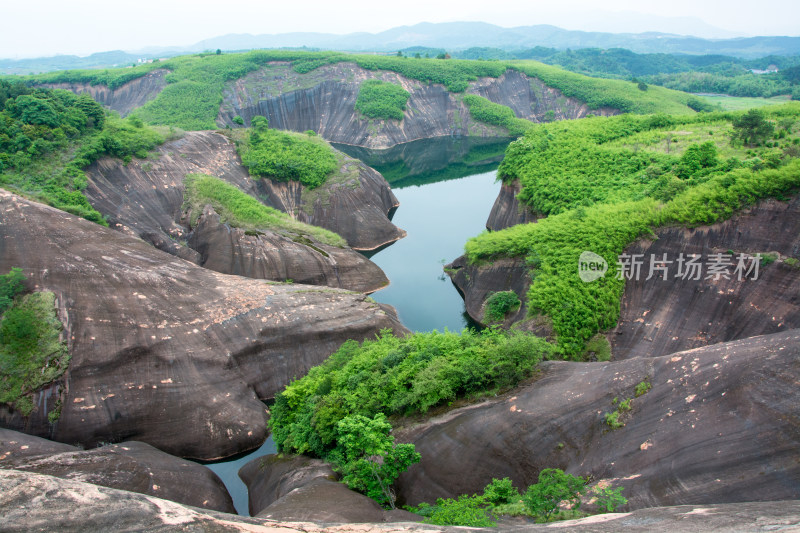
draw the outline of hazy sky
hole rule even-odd
[[[554,24],[568,29],[598,31],[661,31],[676,32],[676,28],[692,28],[691,33],[712,37],[731,35],[800,35],[800,3],[796,0],[605,0],[601,3],[596,0],[529,0],[436,2],[428,0],[373,1],[265,0],[141,0],[134,2],[107,0],[38,0],[34,2],[16,1],[6,3],[0,11],[0,57],[13,58],[61,54],[87,55],[93,52],[121,49],[132,50],[150,46],[188,45],[207,38],[230,33],[279,33],[299,31],[323,32],[340,34],[358,31],[374,33],[397,26],[426,22],[483,21],[507,27],[537,24]],[[676,17],[694,17],[699,21],[675,20]],[[674,18],[660,20],[651,16]],[[606,13],[596,13],[601,7]]]

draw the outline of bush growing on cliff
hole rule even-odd
[[[387,330],[374,340],[366,340],[360,345],[354,341],[348,341],[322,364],[311,369],[308,375],[291,383],[276,399],[269,422],[275,442],[281,450],[294,453],[308,453],[323,457],[337,445],[337,423],[347,416],[356,414],[368,417],[381,413],[388,415],[406,415],[425,412],[431,408],[460,398],[480,395],[490,391],[512,387],[530,375],[538,362],[550,354],[550,345],[542,339],[519,333],[504,334],[493,330],[477,333],[467,330],[460,334],[445,332],[416,333],[398,339]]]
[[[490,323],[503,321],[508,313],[519,308],[521,303],[516,294],[512,291],[500,291],[492,294],[488,297],[485,303],[484,322]]]
[[[464,96],[463,101],[469,109],[471,117],[477,121],[501,127],[507,129],[510,136],[518,136],[523,134],[535,125],[528,120],[517,118],[510,107],[495,103],[483,97],[469,94]]]
[[[23,296],[18,296],[0,319],[0,403],[12,404],[25,416],[29,415],[34,407],[30,399],[32,393],[61,376],[66,370],[70,359],[65,343],[58,338],[63,327],[55,313],[55,294],[48,292],[36,292]]]
[[[365,116],[370,118],[402,120],[409,95],[407,91],[398,85],[373,79],[365,81],[361,84],[355,105],[355,109]]]
[[[82,192],[87,183],[83,168],[105,154],[122,158],[134,156],[143,157],[149,149],[164,141],[159,134],[132,119],[122,120],[112,115],[107,116],[100,105],[87,95],[78,95],[62,90],[35,89],[23,94],[16,90],[8,89],[4,110],[0,112],[0,185],[86,219],[105,225],[105,220],[90,204]]]
[[[773,159],[769,148],[760,149],[763,158],[744,160],[755,153],[730,145],[727,134],[731,121],[740,114],[724,113],[682,117],[621,117],[585,119],[538,126],[510,145],[499,172],[505,181],[519,180],[523,190],[516,196],[536,213],[550,215],[534,223],[483,234],[467,242],[465,249],[468,260],[476,264],[500,257],[528,257],[535,278],[527,294],[529,313],[549,316],[557,336],[558,350],[566,357],[576,357],[593,335],[616,325],[624,282],[613,273],[618,257],[627,246],[659,225],[676,224],[692,226],[715,223],[764,197],[780,197],[800,187],[800,160],[787,155]],[[584,283],[578,275],[577,262],[582,251],[592,251],[604,257],[612,271],[593,283]],[[708,139],[710,127],[715,140],[684,144],[680,149],[666,143],[678,128],[688,138]],[[777,119],[800,116],[800,106],[793,104],[770,109],[770,116]],[[763,163],[774,159],[771,169]]]
[[[267,229],[281,233],[286,232],[292,235],[311,236],[319,242],[335,246],[346,246],[345,239],[328,230],[299,222],[288,215],[265,205],[236,187],[218,178],[200,174],[189,174],[185,180],[185,208],[191,209],[191,225],[195,224],[205,205],[211,205],[220,216],[222,222],[251,231]]]
[[[24,290],[24,283],[26,279],[20,268],[12,268],[8,273],[0,276],[0,317],[10,307],[15,297]]]
[[[297,181],[312,189],[322,185],[331,174],[338,170],[339,165],[331,147],[322,138],[291,132],[285,132],[266,128],[266,119],[255,116],[251,122],[253,127],[247,140],[238,144],[238,149],[243,163],[253,175],[262,176],[279,181]]]
[[[545,522],[549,520],[562,501],[568,501],[573,511],[580,506],[580,497],[585,491],[585,480],[580,477],[565,473],[559,469],[544,469],[539,474],[538,483],[530,486],[522,497],[523,503],[531,513],[544,519]]]

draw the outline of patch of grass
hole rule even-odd
[[[534,126],[534,123],[524,119],[517,118],[510,107],[492,102],[486,98],[476,95],[469,94],[463,97],[463,102],[468,108],[471,116],[474,120],[488,124],[505,128],[508,132],[508,136],[518,136],[523,134]]]
[[[36,292],[22,296],[17,296],[12,306],[4,313],[0,322],[0,403],[11,404],[25,416],[30,415],[34,408],[31,398],[32,394],[43,386],[59,378],[66,370],[70,360],[66,344],[60,340],[60,333],[63,328],[55,313],[55,294],[48,292]]]
[[[585,360],[589,360],[593,359],[601,362],[605,361],[609,361],[611,357],[611,346],[605,335],[597,334],[589,340],[586,344],[585,350],[582,359]]]
[[[766,266],[775,262],[779,258],[779,254],[775,252],[766,252],[761,254],[760,261],[761,267]]]
[[[741,97],[722,95],[715,95],[699,94],[698,97],[709,102],[714,105],[718,105],[723,109],[727,111],[736,111],[745,110],[767,106],[785,104],[792,99],[788,96],[776,96],[768,98],[748,97]]]
[[[800,268],[800,260],[790,257],[784,260],[784,263],[789,266],[795,268]]]
[[[635,392],[635,397],[639,397],[645,394],[651,390],[652,386],[648,379],[646,379],[636,385]]]
[[[261,176],[280,181],[298,181],[307,187],[312,189],[323,184],[329,176],[339,168],[336,156],[328,143],[319,137],[293,132],[285,132],[267,128],[267,121],[262,117],[254,117],[251,123],[253,127],[248,136],[236,145],[243,163],[253,175]]]
[[[220,216],[222,221],[233,226],[252,231],[267,229],[281,233],[288,233],[295,236],[308,236],[321,243],[342,247],[347,244],[343,238],[330,231],[294,220],[289,215],[264,205],[248,194],[218,178],[201,174],[189,174],[185,180],[186,197],[184,207],[192,210],[191,224],[195,224],[205,205],[211,205]]]
[[[372,79],[365,81],[361,84],[355,105],[355,109],[365,116],[371,118],[402,120],[410,94],[399,85],[378,80]]]

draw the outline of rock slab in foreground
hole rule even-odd
[[[47,475],[149,495],[200,508],[235,513],[231,497],[224,485],[214,472],[204,466],[169,455],[141,442],[132,441],[86,450],[9,430],[0,429],[0,469],[11,469]]]
[[[283,522],[240,516],[193,508],[149,496],[31,473],[7,470],[0,472],[0,514],[3,518],[2,529],[9,532],[27,532],[37,530],[84,533],[105,533],[109,531],[146,531],[155,533],[180,531],[199,532],[319,533],[324,532],[394,533],[401,531],[432,532],[464,532],[464,528],[447,527],[410,523],[324,525],[305,522]],[[520,527],[503,527],[507,531],[573,531],[581,533],[642,533],[656,531],[696,533],[759,531],[794,531],[800,526],[800,502],[795,501],[770,502],[654,508],[610,515],[601,515],[580,520],[543,525],[527,525]],[[484,528],[479,531],[493,532],[499,528]]]

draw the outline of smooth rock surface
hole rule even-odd
[[[0,426],[72,444],[77,443],[90,447],[102,442],[143,441],[175,456],[212,460],[258,447],[265,439],[267,414],[260,399],[272,398],[281,388],[335,351],[346,339],[364,339],[387,327],[400,334],[407,331],[397,320],[393,309],[366,301],[364,295],[326,287],[276,284],[214,272],[160,251],[138,239],[0,190],[0,273],[21,266],[32,289],[53,291],[72,359],[68,371],[59,381],[34,394],[35,411],[27,418],[7,406],[0,406]],[[59,397],[64,405],[57,424],[48,423],[47,410]]]
[[[543,362],[539,378],[499,398],[452,411],[395,433],[398,441],[414,443],[423,460],[400,477],[398,495],[401,503],[433,502],[437,498],[480,492],[493,478],[509,477],[522,489],[536,482],[542,468],[561,468],[567,472],[623,486],[630,504],[622,510],[668,505],[800,499],[800,404],[797,400],[797,384],[800,380],[800,329],[721,344],[654,358],[634,358],[617,362],[595,363]],[[621,415],[624,427],[612,430],[603,415],[616,409],[612,399],[632,399],[632,410]],[[641,397],[635,397],[635,386],[647,379],[653,388]]]
[[[248,488],[249,510],[251,515],[256,515],[273,503],[295,489],[307,484],[318,478],[336,480],[338,476],[334,473],[330,465],[324,461],[301,455],[272,454],[252,460],[244,465],[239,471],[238,475]]]
[[[521,190],[519,180],[515,180],[510,184],[503,183],[491,211],[486,223],[486,228],[491,231],[498,231],[519,224],[534,222],[541,217],[532,212],[526,205],[520,203],[516,197]]]
[[[142,442],[130,441],[87,450],[5,429],[0,429],[0,469],[11,469],[47,475],[145,494],[200,508],[235,513],[232,500],[221,480],[208,468],[164,453]]]

